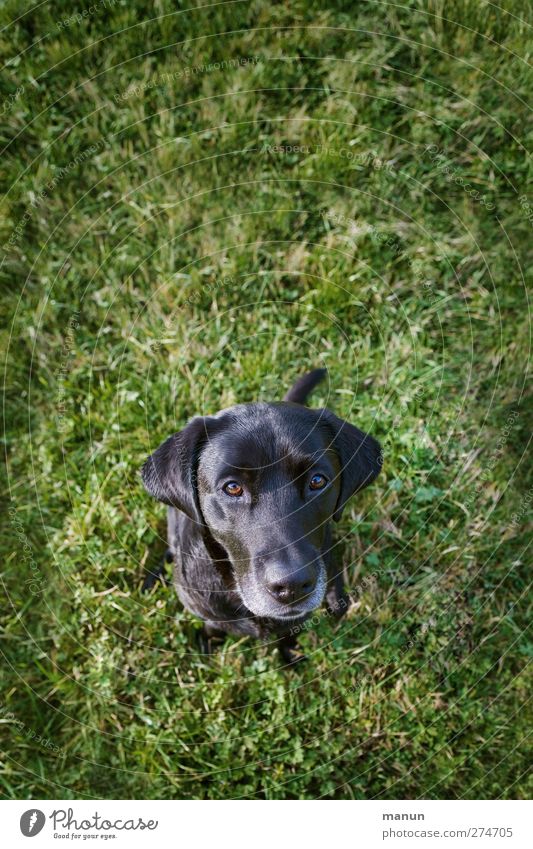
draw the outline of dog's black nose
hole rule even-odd
[[[308,565],[298,566],[286,565],[275,563],[267,566],[265,577],[265,584],[268,591],[276,600],[284,604],[289,604],[303,600],[313,591],[316,585],[316,578]]]

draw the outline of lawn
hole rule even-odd
[[[527,798],[531,638],[527,634],[531,515],[528,257],[532,241],[533,205],[528,154],[532,6],[520,0],[408,0],[404,2],[226,2],[213,4],[108,0],[77,8],[66,2],[31,4],[7,0],[0,9],[2,196],[0,244],[4,356],[5,532],[2,536],[2,696],[0,702],[0,789],[6,798]],[[211,657],[197,653],[198,620],[182,610],[171,586],[140,593],[143,576],[164,551],[165,509],[144,492],[138,470],[151,450],[192,416],[256,398],[278,400],[300,372],[326,365],[330,378],[312,398],[376,436],[384,447],[384,468],[376,483],[350,502],[335,535],[353,604],[339,624],[322,611],[300,640],[310,660],[290,672],[270,645],[232,637]]]

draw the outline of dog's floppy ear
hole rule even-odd
[[[360,430],[346,421],[340,419],[328,410],[323,410],[322,414],[332,437],[332,447],[336,450],[340,465],[341,489],[333,517],[336,522],[341,518],[342,512],[346,503],[351,496],[371,483],[378,475],[382,466],[382,453],[380,444],[376,439]]]
[[[196,474],[200,450],[208,435],[206,417],[196,417],[181,431],[174,434],[164,441],[145,462],[141,471],[142,481],[148,493],[163,503],[176,507],[184,512],[194,521],[202,523],[198,500]]]

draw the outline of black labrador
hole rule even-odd
[[[319,368],[301,377],[286,395],[283,402],[240,404],[211,416],[193,418],[184,429],[168,438],[144,463],[141,477],[148,493],[171,507],[168,512],[168,559],[174,561],[174,578],[179,598],[188,610],[204,620],[204,649],[213,636],[229,633],[265,638],[277,635],[283,658],[289,663],[297,660],[295,632],[326,597],[330,611],[340,616],[348,607],[343,587],[342,570],[332,564],[330,520],[338,520],[348,499],[375,479],[383,465],[379,442],[326,409],[313,410],[302,406],[311,391],[327,372]]]

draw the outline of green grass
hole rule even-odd
[[[218,798],[524,798],[532,792],[528,781],[528,599],[531,486],[527,449],[530,436],[528,253],[532,237],[526,194],[531,6],[518,0],[386,3],[230,2],[201,9],[198,4],[116,2],[66,26],[57,23],[83,9],[55,1],[21,14],[20,3],[8,0],[0,10],[0,46],[6,67],[1,81],[2,213],[1,228],[5,363],[6,534],[2,535],[3,590],[0,786],[5,797]],[[162,553],[165,511],[142,490],[138,469],[153,447],[194,414],[261,397],[277,399],[303,369],[327,365],[331,383],[313,398],[378,436],[386,454],[383,475],[346,510],[336,537],[354,604],[340,625],[322,615],[301,640],[311,662],[288,674],[270,646],[231,638],[213,658],[196,654],[197,620],[181,610],[172,588],[140,594],[142,574]]]

